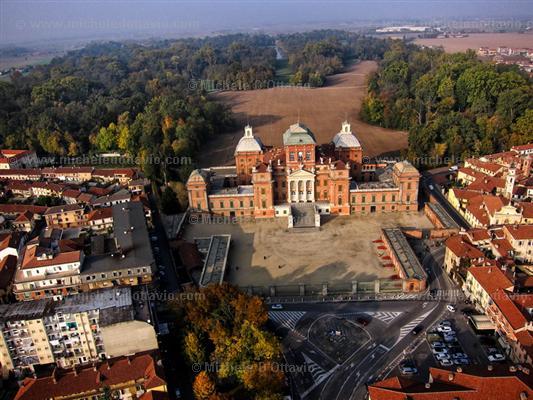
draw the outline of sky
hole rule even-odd
[[[373,20],[428,19],[475,18],[533,17],[533,0],[310,0],[91,0],[0,0],[0,45],[71,39],[137,39],[149,37],[179,37],[230,30],[273,29],[296,27],[308,24],[329,24],[333,27]]]

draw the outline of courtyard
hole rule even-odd
[[[211,223],[199,223],[195,220],[190,222],[185,228],[184,233],[185,239],[191,241],[195,238],[204,237],[216,234],[231,234],[231,241],[226,276],[228,282],[242,287],[255,286],[288,285],[320,285],[326,282],[333,284],[347,284],[355,280],[362,282],[391,277],[395,273],[392,268],[384,268],[376,253],[373,241],[379,238],[381,228],[397,227],[426,229],[432,227],[431,222],[420,212],[418,213],[394,213],[359,216],[323,217],[321,230],[298,232],[288,230],[286,218],[233,223],[215,220]]]

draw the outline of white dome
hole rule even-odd
[[[350,124],[345,121],[342,125],[341,131],[337,133],[333,139],[333,142],[336,148],[349,148],[362,147],[359,141],[356,137],[351,131]]]

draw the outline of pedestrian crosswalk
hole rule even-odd
[[[269,311],[268,315],[270,319],[279,325],[291,330],[295,330],[296,325],[299,320],[304,316],[306,312],[302,311]]]
[[[315,383],[316,383],[322,380],[324,376],[328,374],[328,372],[326,371],[319,365],[308,356],[304,353],[302,353],[307,369],[307,370],[311,375],[312,376]]]
[[[360,313],[347,313],[339,314],[345,317],[353,317],[354,320],[358,315],[365,314],[370,316],[383,322],[388,325],[395,319],[403,312],[391,311],[365,311]]]
[[[430,310],[425,313],[421,315],[407,324],[403,326],[400,330],[400,334],[396,342],[397,343],[400,341],[408,334],[427,317],[433,310]]]

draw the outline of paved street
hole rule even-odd
[[[277,331],[283,338],[283,349],[286,361],[290,365],[305,365],[302,370],[291,375],[291,387],[294,398],[301,399],[364,399],[366,395],[366,383],[374,381],[391,372],[400,360],[417,346],[425,342],[425,331],[449,313],[446,309],[446,304],[455,303],[460,296],[440,267],[444,256],[444,248],[430,241],[418,243],[423,265],[429,272],[429,287],[438,291],[435,299],[422,295],[419,300],[392,300],[354,302],[294,303],[284,304],[283,310],[271,310],[269,314],[271,322]],[[416,335],[411,334],[415,326],[423,330]],[[368,324],[363,324],[361,318],[367,319]]]

